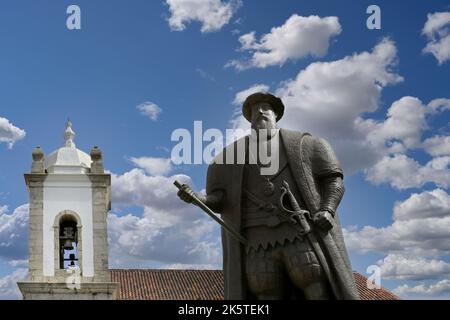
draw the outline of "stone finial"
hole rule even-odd
[[[91,151],[90,153],[92,161],[94,162],[97,161],[102,161],[102,153],[101,149],[97,146],[94,146]]]
[[[38,146],[33,150],[32,155],[32,159],[33,159],[31,171],[33,173],[43,173],[45,172],[44,163],[44,153],[40,146]]]
[[[65,147],[73,148],[77,147],[76,146],[74,142],[75,133],[72,129],[72,124],[69,119],[66,124],[66,127],[64,135],[65,145]]]
[[[101,149],[97,146],[96,146],[94,147],[93,147],[90,153],[91,158],[92,162],[91,167],[91,173],[99,174],[103,174],[104,173],[104,169],[102,159],[102,153]]]

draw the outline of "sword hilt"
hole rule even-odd
[[[283,181],[283,186],[281,187],[282,193],[280,197],[280,209],[281,213],[288,217],[294,224],[298,224],[302,229],[298,231],[301,235],[305,235],[311,231],[311,227],[306,218],[306,216],[310,217],[310,212],[306,210],[301,209],[301,208],[290,189],[289,184],[285,181]],[[283,200],[286,195],[289,200],[291,206],[293,210],[288,209],[283,205]]]

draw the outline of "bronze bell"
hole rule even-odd
[[[70,239],[66,239],[64,243],[64,250],[72,250],[74,249],[72,241]]]
[[[75,254],[70,254],[69,256],[70,262],[70,266],[73,267],[75,266]]]

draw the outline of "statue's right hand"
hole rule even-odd
[[[179,197],[181,199],[187,203],[192,203],[196,195],[194,191],[186,184],[183,184],[179,190],[177,194]]]

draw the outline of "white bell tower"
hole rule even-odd
[[[65,145],[45,157],[43,151],[38,147],[33,150],[31,173],[24,174],[29,193],[29,267],[28,280],[17,283],[25,299],[114,299],[118,289],[118,283],[111,283],[108,265],[107,216],[111,206],[111,175],[104,172],[101,150],[95,146],[89,155],[76,148],[74,141],[75,134],[68,120],[64,134]]]

